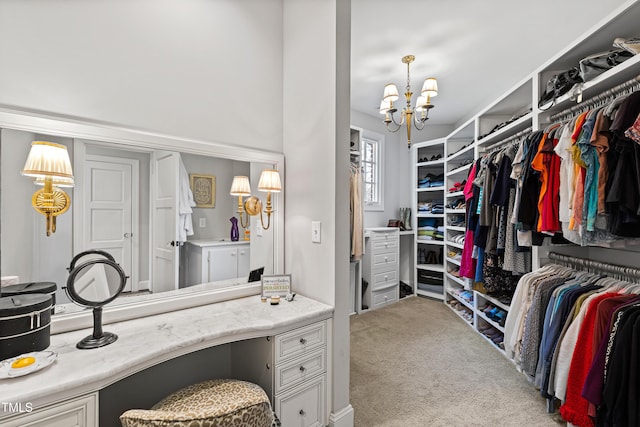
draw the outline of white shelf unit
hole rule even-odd
[[[490,104],[478,110],[476,114],[445,138],[445,168],[447,176],[445,195],[447,201],[464,195],[459,191],[448,192],[455,182],[462,182],[472,165],[461,164],[466,158],[477,159],[479,155],[505,139],[529,128],[533,130],[543,129],[552,122],[551,116],[575,106],[576,102],[568,94],[558,98],[552,107],[544,111],[538,108],[538,101],[548,81],[553,75],[578,65],[581,59],[591,54],[611,49],[613,40],[618,37],[638,37],[638,23],[640,19],[640,0],[629,0],[612,12],[595,26],[527,76]],[[505,330],[498,321],[487,316],[481,309],[486,303],[508,312],[510,306],[490,296],[473,290],[473,303],[460,297],[461,290],[465,287],[465,281],[449,272],[460,263],[446,256],[445,261],[445,301],[474,312],[473,322],[469,322],[457,310],[453,310],[479,333],[488,324],[499,334]],[[587,100],[640,75],[640,55],[636,55],[619,65],[605,72],[582,86],[582,99]],[[632,263],[638,256],[632,249],[613,249],[588,247],[588,258],[605,261],[622,257]],[[457,212],[446,210],[445,215],[446,228],[445,249],[459,249],[460,244],[450,244],[450,239],[456,235],[465,232],[465,226],[458,224],[449,225],[449,221]],[[553,250],[568,254],[584,255],[584,249],[574,245],[555,245]],[[549,247],[533,248],[533,266],[539,266]],[[500,346],[490,338],[480,334],[497,349],[504,354]]]
[[[412,176],[414,188],[413,207],[414,217],[412,226],[415,231],[414,263],[415,279],[413,287],[415,294],[443,300],[444,296],[444,277],[443,250],[445,245],[444,240],[444,194],[446,190],[445,163],[445,139],[436,140],[411,144],[413,171]],[[433,208],[433,202],[439,202],[439,209],[435,212],[417,210],[421,204],[430,204]],[[430,239],[421,238],[421,227],[427,226],[435,228]],[[442,239],[437,239],[436,233],[442,234]],[[433,187],[432,182],[439,183]],[[438,232],[438,226],[442,231]],[[428,183],[425,178],[429,178]]]

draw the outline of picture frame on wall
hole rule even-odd
[[[190,174],[190,185],[197,208],[215,208],[216,184],[216,179],[215,175]]]
[[[262,296],[268,298],[276,296],[283,297],[291,293],[291,274],[283,274],[281,275],[263,275],[261,279],[262,289]]]

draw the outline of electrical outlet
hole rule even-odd
[[[202,228],[206,227],[206,218],[199,218],[199,227]]]
[[[314,243],[321,243],[321,222],[319,221],[312,221],[311,226],[311,241]]]

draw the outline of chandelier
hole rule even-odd
[[[411,107],[411,100],[413,93],[411,90],[410,77],[410,65],[415,59],[415,55],[407,55],[402,58],[402,63],[407,64],[407,82],[404,95],[406,100],[406,105],[401,111],[401,116],[399,122],[394,115],[398,110],[393,103],[399,99],[399,94],[397,86],[392,83],[385,85],[384,90],[383,98],[380,105],[380,113],[385,115],[384,122],[387,129],[391,132],[396,132],[406,123],[408,147],[409,149],[411,145],[411,132],[412,122],[417,130],[422,130],[428,117],[429,112],[434,106],[431,102],[431,98],[437,96],[438,93],[437,82],[435,78],[426,78],[422,88],[421,95],[417,98],[415,107]]]

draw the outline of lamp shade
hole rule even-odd
[[[391,83],[384,86],[383,100],[387,102],[392,102],[396,101],[399,97],[398,90],[396,85]]]
[[[380,104],[379,111],[380,114],[386,114],[390,108],[390,103],[384,100],[382,100]]]
[[[276,170],[263,170],[260,178],[258,186],[258,190],[264,192],[268,191],[275,192],[281,192],[282,188],[279,172]]]
[[[69,156],[66,146],[50,142],[40,141],[33,141],[24,167],[21,173],[26,176],[37,177],[35,178],[49,176],[54,177],[69,178],[73,179],[73,174]]]
[[[417,98],[416,105],[416,111],[423,111],[428,103],[427,98],[424,96],[420,96]]]
[[[251,191],[250,187],[249,178],[246,176],[234,176],[230,192],[230,195],[235,196],[247,196],[251,195]]]
[[[437,96],[438,92],[437,80],[434,78],[429,78],[425,79],[421,93],[424,96],[430,97],[434,97]]]

